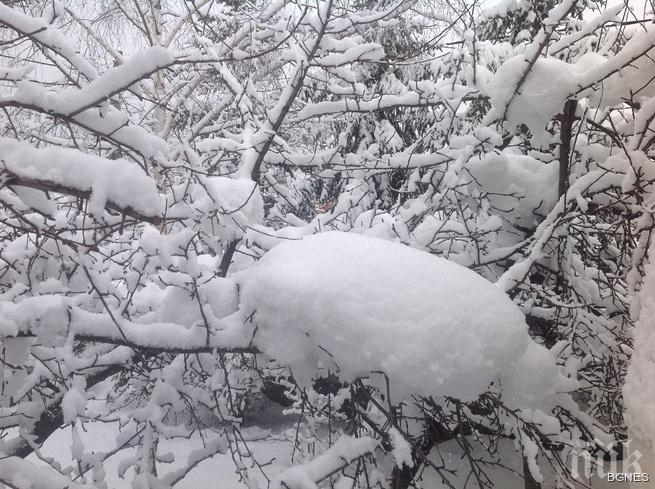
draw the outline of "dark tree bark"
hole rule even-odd
[[[571,151],[572,128],[575,118],[575,114],[577,106],[577,100],[569,99],[565,104],[561,120],[560,139],[561,142],[559,156],[559,179],[558,194],[560,197],[565,194],[568,189],[570,169],[569,167]]]
[[[429,456],[430,451],[436,446],[441,443],[454,439],[457,434],[447,429],[435,420],[430,420],[427,427],[417,445],[412,451],[413,467],[407,467],[406,465],[394,467],[391,478],[392,480],[391,489],[408,489],[412,483],[413,480],[421,468],[425,457]]]

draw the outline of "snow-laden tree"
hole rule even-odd
[[[653,5],[645,0],[619,2],[503,0],[486,9],[472,1],[407,0],[231,1],[22,1],[0,4],[0,362],[0,482],[12,487],[112,487],[122,479],[134,488],[184,487],[201,465],[230,456],[239,480],[248,487],[487,487],[525,477],[525,487],[572,487],[571,459],[625,441],[622,393],[653,222]],[[257,455],[243,422],[262,425],[272,413],[256,411],[263,397],[282,405],[295,425],[283,433],[292,453],[274,455],[286,470]],[[649,420],[639,419],[640,363],[634,367],[630,421],[642,436]],[[114,427],[111,446],[90,448],[85,430],[103,424]],[[58,460],[45,453],[48,440],[65,432],[69,454]],[[641,319],[637,351],[648,356],[647,320]]]

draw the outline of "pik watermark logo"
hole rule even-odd
[[[642,455],[637,449],[632,449],[629,441],[607,445],[597,442],[594,450],[585,449],[579,450],[572,450],[570,458],[571,464],[571,473],[574,478],[581,481],[597,478],[608,482],[627,483],[636,483],[654,481],[651,475],[643,471],[640,462]]]

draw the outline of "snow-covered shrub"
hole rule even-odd
[[[572,485],[567,457],[626,439],[622,392],[628,362],[653,223],[653,28],[649,2],[544,1],[504,0],[484,11],[475,2],[427,0],[188,2],[149,0],[102,2],[22,0],[0,4],[0,481],[11,487],[112,487],[122,478],[138,489],[189,483],[203,461],[231,457],[239,480],[250,487],[491,487],[500,480],[496,468],[520,473],[529,488]],[[251,449],[251,438],[280,439],[292,447],[287,469],[273,467]],[[646,346],[636,345],[640,362],[632,371],[630,421],[642,437],[648,423],[638,405]],[[274,415],[296,423],[281,434],[245,431],[273,416],[268,401],[284,406]],[[104,424],[121,429],[101,451],[87,444],[85,428]],[[64,433],[70,443],[69,462],[44,456],[47,441]],[[193,443],[186,457],[167,449]]]

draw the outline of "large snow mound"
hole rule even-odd
[[[255,338],[256,345],[269,356],[290,366],[299,382],[306,382],[323,371],[338,371],[341,378],[348,380],[377,371],[386,373],[394,390],[392,395],[404,398],[411,394],[449,396],[471,401],[493,384],[502,386],[509,399],[524,404],[555,393],[559,376],[552,355],[529,338],[523,314],[504,292],[474,272],[455,263],[403,245],[368,236],[351,233],[327,232],[278,245],[239,277],[242,313],[252,316],[257,328]]]

